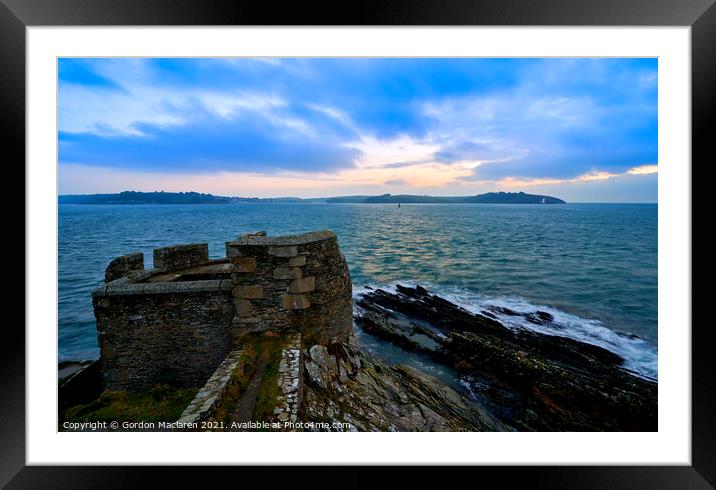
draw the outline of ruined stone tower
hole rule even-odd
[[[226,258],[209,260],[207,244],[192,244],[161,248],[154,251],[154,269],[144,270],[143,255],[136,253],[117,258],[110,263],[105,274],[106,284],[92,292],[105,390],[144,391],[159,383],[167,383],[178,386],[201,386],[243,336],[249,332],[270,330],[283,335],[299,333],[304,340],[316,344],[327,344],[347,340],[352,328],[351,282],[346,262],[340,251],[335,233],[328,231],[318,231],[299,235],[270,237],[264,233],[248,234],[226,244]]]

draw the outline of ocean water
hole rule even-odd
[[[137,251],[145,253],[145,267],[151,268],[154,247],[193,242],[208,242],[211,258],[224,257],[224,243],[243,233],[264,230],[273,235],[329,228],[335,232],[348,262],[356,295],[366,286],[391,288],[396,284],[419,284],[474,312],[491,303],[520,311],[546,310],[554,315],[556,321],[545,328],[507,316],[501,320],[510,328],[531,328],[600,345],[625,357],[625,367],[647,376],[657,377],[657,204],[483,205],[380,205],[303,203],[299,204],[169,205],[59,205],[59,360],[96,359],[98,351],[90,292],[103,282],[104,267],[116,256]],[[396,362],[402,354],[358,332],[369,349]]]

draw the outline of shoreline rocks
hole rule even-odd
[[[365,333],[390,342],[407,351],[419,353],[456,371],[469,396],[422,372],[405,365],[388,365],[364,350],[353,335],[342,341],[319,342],[314,338],[302,343],[300,335],[288,333],[290,342],[283,351],[278,370],[279,403],[273,413],[282,422],[322,422],[321,428],[307,430],[398,431],[657,431],[657,383],[634,375],[621,367],[623,358],[601,347],[567,338],[505,327],[496,316],[519,315],[538,325],[547,325],[554,320],[548,312],[521,313],[502,308],[472,313],[420,287],[396,286],[396,293],[372,288],[356,298],[355,321]],[[94,362],[94,370],[81,370],[73,376],[77,381],[96,371],[96,386],[100,387],[98,363]],[[85,383],[74,390],[84,399],[93,394]],[[67,385],[60,390],[64,394],[73,386]]]
[[[336,430],[361,431],[508,431],[513,429],[495,417],[487,410],[434,378],[405,365],[387,366],[361,349],[353,337],[348,343],[339,343],[326,346],[316,345],[306,348],[304,360],[304,395],[303,414],[306,421],[327,423]],[[335,429],[338,422],[348,424],[348,429]]]
[[[621,368],[622,358],[606,349],[567,338],[547,335],[532,331],[508,329],[487,312],[474,314],[420,287],[404,287],[399,285],[395,294],[378,289],[366,292],[357,299],[358,311],[356,321],[365,332],[388,341],[406,350],[428,354],[434,361],[456,369],[476,398],[482,401],[487,409],[504,423],[517,430],[530,431],[657,431],[657,383],[636,376]],[[553,321],[547,312],[536,312],[527,319],[535,323]],[[501,314],[523,315],[522,313],[501,311]]]

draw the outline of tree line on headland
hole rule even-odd
[[[549,196],[530,194],[522,192],[492,192],[471,196],[455,196],[397,195],[385,194],[377,196],[360,195],[354,196],[343,196],[324,198],[305,198],[289,197],[267,198],[218,196],[206,193],[188,192],[149,192],[125,191],[120,193],[108,194],[63,195],[58,196],[58,204],[221,204],[244,203],[293,203],[310,202],[381,204],[414,204],[418,203],[433,204],[477,203],[486,204],[565,204],[563,200]]]

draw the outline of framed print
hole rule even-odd
[[[267,478],[266,465],[382,465],[425,466],[464,465],[511,481],[557,487],[711,488],[716,479],[709,323],[693,322],[692,257],[693,161],[705,160],[714,98],[716,9],[710,2],[543,3],[540,7],[487,2],[410,5],[394,2],[358,7],[351,17],[293,9],[269,12],[248,4],[151,3],[132,9],[113,2],[2,2],[2,77],[6,147],[15,150],[6,167],[24,173],[25,189],[24,333],[15,325],[3,347],[2,482],[12,488],[59,486],[143,486],[165,474],[145,465],[241,466],[248,476]],[[15,241],[7,250],[9,270],[20,262]]]

